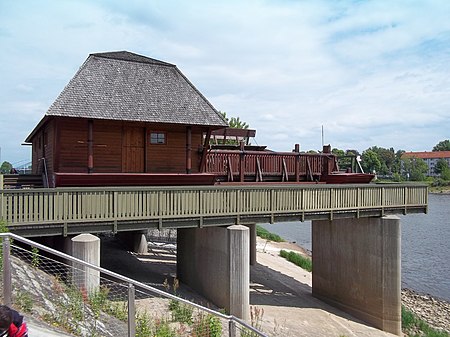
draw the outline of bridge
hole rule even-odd
[[[18,189],[0,190],[0,219],[6,221],[10,230],[22,236],[69,235],[84,233],[115,232],[155,228],[184,228],[279,222],[317,220],[330,220],[346,218],[377,217],[393,214],[426,213],[428,200],[427,186],[406,184],[365,184],[345,185],[311,184],[285,184],[195,186],[191,187],[178,186],[164,187],[116,187],[33,189]]]
[[[403,184],[366,184],[344,185],[288,183],[226,184],[209,186],[107,187],[15,189],[0,189],[0,217],[14,233],[29,237],[55,236],[71,238],[76,234],[110,232],[132,236],[136,248],[147,246],[141,231],[151,228],[178,228],[177,277],[229,312],[245,319],[249,317],[249,265],[256,262],[256,223],[269,223],[312,220],[313,264],[313,295],[360,318],[381,329],[397,334],[401,334],[401,287],[400,220],[395,214],[427,213],[428,189],[426,185]]]

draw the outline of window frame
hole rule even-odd
[[[167,132],[163,131],[149,131],[148,134],[149,144],[152,145],[166,145],[167,143]],[[156,138],[151,137],[156,134]],[[155,142],[153,141],[155,138]],[[162,139],[162,143],[161,141]]]

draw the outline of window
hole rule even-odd
[[[150,144],[166,144],[166,133],[162,132],[151,132],[150,135]]]

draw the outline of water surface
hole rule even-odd
[[[450,194],[429,194],[429,214],[417,214],[401,216],[402,242],[402,286],[423,293],[427,293],[450,302]],[[266,229],[281,236],[290,242],[294,242],[310,251],[312,245],[311,234],[311,222],[291,222],[261,225]]]

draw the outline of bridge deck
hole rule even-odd
[[[233,224],[260,223],[322,219],[373,217],[391,214],[427,213],[428,190],[426,185],[397,184],[337,185],[318,185],[270,185],[170,187],[113,187],[0,190],[0,219],[4,220],[12,231],[24,236],[61,235],[77,234],[83,232],[112,232],[150,228],[172,228],[217,226]]]

